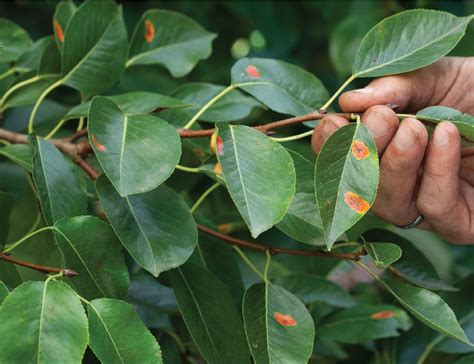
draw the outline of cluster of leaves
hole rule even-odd
[[[131,67],[161,65],[176,79],[189,74],[198,62],[210,56],[215,35],[182,14],[161,10],[145,11],[128,40],[121,7],[111,1],[88,0],[77,7],[71,2],[59,3],[51,23],[54,34],[33,42],[23,29],[7,19],[0,19],[2,112],[5,125],[29,135],[0,133],[6,145],[0,148],[2,178],[0,236],[3,252],[0,257],[0,362],[53,362],[58,358],[71,363],[81,362],[88,345],[96,358],[105,363],[177,362],[202,356],[207,362],[303,363],[322,356],[339,359],[347,357],[343,344],[356,344],[374,353],[393,351],[394,340],[379,340],[400,336],[409,338],[418,337],[422,351],[416,353],[422,362],[433,349],[454,354],[473,352],[470,334],[473,326],[472,275],[462,274],[454,285],[442,278],[432,256],[409,238],[369,214],[378,187],[379,165],[374,140],[357,115],[348,116],[355,122],[339,130],[327,141],[315,161],[307,143],[281,144],[306,137],[310,132],[278,139],[248,125],[256,111],[317,119],[352,80],[361,77],[375,77],[415,70],[438,60],[458,44],[472,18],[427,10],[413,10],[393,15],[373,27],[362,40],[349,78],[332,97],[315,76],[297,66],[273,59],[247,58],[237,61],[230,73],[231,83],[228,87],[206,83],[186,83],[168,95],[141,91],[117,92],[117,85]],[[349,264],[326,258],[345,258],[367,270],[385,291],[381,296],[371,286],[351,293],[327,277]],[[474,140],[474,118],[447,107],[430,107],[415,114],[431,125],[446,119],[453,121],[465,137]],[[36,263],[66,267],[45,279],[13,264],[12,255]],[[89,166],[69,137],[71,121],[77,121],[78,136],[88,136],[80,143],[91,151]],[[45,98],[57,88],[77,93],[77,104],[67,106]],[[280,249],[233,240],[227,233],[272,239]],[[200,131],[214,126],[211,138],[184,139],[185,132]],[[265,252],[247,256],[239,247],[226,245],[215,237]],[[426,326],[414,326],[408,312]],[[271,257],[276,251],[296,255]],[[383,275],[366,266],[372,261]],[[55,272],[54,268],[42,267],[43,271]],[[51,139],[58,133],[66,139]]]

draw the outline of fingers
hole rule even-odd
[[[461,149],[460,136],[456,127],[451,122],[443,122],[436,127],[427,151],[423,175],[417,201],[418,209],[438,232],[445,238],[454,242],[463,241],[461,231],[466,230],[470,222],[470,212],[460,192],[459,170],[461,161]]]
[[[410,118],[406,118],[401,124],[396,132],[392,142],[387,146],[380,163],[380,182],[376,200],[373,207],[373,211],[380,217],[397,225],[405,225],[413,222],[419,213],[415,201],[415,194],[417,186],[418,171],[422,163],[428,140],[426,129],[420,121]]]
[[[367,127],[371,133],[373,137],[379,154],[382,154],[385,149],[393,137],[399,125],[398,117],[394,111],[388,107],[379,105],[377,106],[372,106],[362,115],[361,120]]]
[[[379,153],[382,153],[393,136],[398,126],[398,118],[393,110],[387,107],[378,105],[370,108],[362,115],[361,120],[367,127],[371,133],[375,141]],[[349,122],[340,116],[329,115],[324,117],[315,129],[312,139],[312,146],[315,153],[317,154],[320,150],[325,140],[335,132],[339,128],[348,124]]]
[[[316,127],[312,136],[312,146],[314,153],[318,154],[323,145],[325,140],[331,136],[337,129],[350,123],[349,121],[342,117],[333,115],[326,115]]]
[[[375,105],[383,105],[390,104],[398,106],[402,110],[407,108],[413,95],[413,78],[406,75],[396,75],[379,78],[373,81],[365,88],[355,90],[342,94],[339,99],[339,103],[342,110],[346,112],[362,112]]]

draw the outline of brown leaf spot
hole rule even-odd
[[[253,65],[250,65],[246,67],[245,72],[250,76],[253,78],[257,78],[261,77],[261,74],[257,68]]]
[[[363,199],[357,194],[349,191],[345,193],[344,198],[344,202],[353,210],[360,214],[363,214],[367,212],[370,207],[370,205],[367,201]]]
[[[222,139],[216,134],[213,134],[211,137],[210,143],[210,147],[212,151],[216,154],[220,155],[219,156],[223,154],[223,151],[224,147]]]
[[[155,29],[153,24],[150,20],[146,19],[144,25],[145,29],[144,34],[145,39],[147,43],[151,43],[153,41],[155,34]]]
[[[58,21],[54,19],[53,22],[54,29],[57,37],[60,42],[63,43],[64,43],[64,33],[62,28]]]
[[[222,168],[220,164],[221,163],[216,163],[214,167],[214,172],[217,174],[222,174]]]
[[[200,158],[204,158],[206,155],[206,153],[202,150],[198,148],[193,148],[192,150],[195,155]]]
[[[290,315],[286,314],[278,313],[280,312],[275,312],[274,315],[275,320],[281,325],[284,326],[296,326],[297,324],[296,320]]]
[[[354,140],[352,144],[352,153],[357,160],[365,159],[369,156],[370,152],[368,147],[365,144],[365,143],[360,140]]]
[[[107,149],[103,144],[99,143],[93,134],[91,134],[91,136],[93,143],[97,149],[98,150],[102,152],[108,151],[107,150]]]
[[[395,316],[395,313],[392,311],[381,311],[371,315],[371,318],[375,320],[381,320],[391,318]]]

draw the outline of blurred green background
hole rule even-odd
[[[219,35],[214,43],[212,56],[206,61],[201,62],[191,74],[182,79],[174,80],[158,66],[150,73],[150,67],[134,67],[128,71],[122,85],[123,89],[138,89],[167,93],[180,84],[190,81],[205,81],[224,85],[229,83],[230,68],[236,59],[247,56],[277,58],[303,67],[317,75],[332,92],[350,72],[353,58],[363,35],[380,19],[403,10],[419,7],[443,10],[460,16],[474,13],[474,1],[458,1],[442,2],[423,0],[414,2],[380,1],[355,1],[298,2],[123,2],[125,20],[130,34],[135,24],[145,10],[152,8],[161,8],[174,10],[191,16],[207,29]],[[0,3],[0,15],[16,22],[25,28],[34,40],[52,33],[52,23],[47,21],[53,17],[56,1],[40,2],[13,1]],[[467,35],[452,53],[463,56],[474,55],[474,25],[471,24]],[[359,80],[359,85],[364,84],[367,80]]]

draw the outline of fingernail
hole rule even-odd
[[[443,147],[447,145],[449,141],[449,131],[447,130],[448,126],[449,125],[439,125],[439,126],[435,128],[435,130],[433,138],[433,142],[435,146],[439,147]]]
[[[373,94],[374,91],[372,87],[368,86],[367,87],[359,89],[356,89],[349,92],[352,93],[356,93],[369,94]]]
[[[383,115],[378,112],[373,111],[373,112],[368,113],[367,118],[365,121],[365,124],[371,132],[374,138],[375,137],[380,137],[386,135],[389,131],[389,126],[386,120]]]
[[[326,139],[332,135],[335,130],[337,130],[337,125],[330,121],[325,121],[322,131],[322,135],[324,139]]]
[[[408,126],[406,122],[402,122],[402,123],[395,136],[395,142],[398,147],[399,148],[403,150],[407,150],[411,148],[414,144],[416,139],[414,133],[410,127]]]

